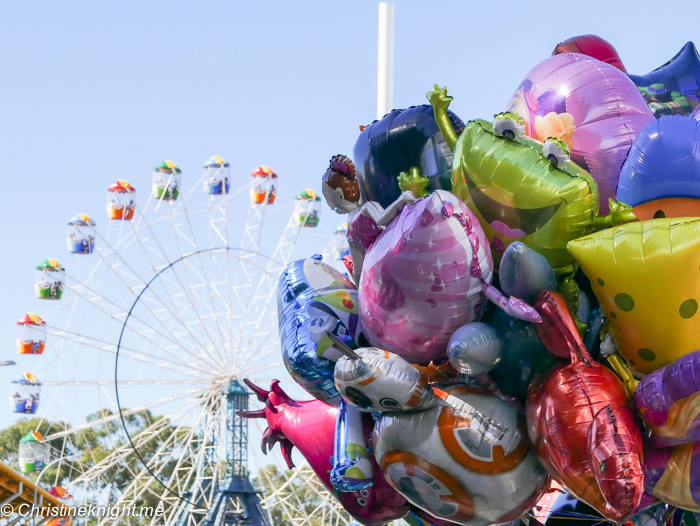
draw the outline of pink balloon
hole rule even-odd
[[[373,455],[370,455],[375,475],[372,487],[360,492],[335,492],[330,480],[331,460],[333,450],[336,418],[338,409],[318,400],[298,401],[292,399],[280,388],[278,380],[273,380],[270,391],[265,390],[246,380],[246,384],[254,391],[260,401],[265,403],[265,408],[257,411],[239,411],[240,416],[251,418],[263,418],[267,420],[268,426],[263,436],[262,445],[264,454],[278,442],[281,446],[284,457],[290,469],[294,466],[291,459],[292,448],[296,447],[308,462],[322,483],[330,493],[336,496],[343,506],[357,521],[366,526],[381,526],[404,517],[411,511],[411,505],[387,483]],[[363,421],[366,440],[370,438],[374,422],[370,414],[366,414]]]
[[[436,191],[425,198],[404,207],[400,215],[390,223],[369,249],[364,260],[359,296],[360,318],[364,334],[373,346],[393,352],[412,363],[425,363],[444,357],[450,337],[459,327],[480,317],[485,288],[492,280],[493,261],[488,241],[475,215],[460,199],[447,191]]]
[[[630,147],[639,133],[654,117],[634,83],[621,70],[586,55],[570,53],[562,53],[546,59],[529,72],[508,103],[508,110],[518,112],[526,122],[527,135],[543,142],[550,136],[561,138],[569,145],[572,160],[591,173],[599,187],[601,213],[608,213],[608,199],[614,197],[620,171]]]

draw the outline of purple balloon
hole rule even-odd
[[[645,483],[645,491],[669,504],[689,510],[700,511],[700,442],[696,442],[667,448],[655,448],[645,442],[644,455]]]
[[[652,430],[651,444],[655,447],[663,447],[694,442],[700,440],[700,350],[696,350],[659,369],[648,375],[641,381],[635,392],[635,399],[639,413]]]
[[[601,212],[608,213],[608,199],[614,196],[621,167],[637,135],[654,117],[634,83],[621,71],[615,67],[582,54],[562,53],[546,59],[529,72],[509,102],[507,109],[519,113],[526,123],[527,135],[543,142],[550,136],[561,138],[569,145],[572,160],[592,174],[599,187]]]
[[[488,241],[476,217],[464,203],[451,193],[439,190],[411,205],[406,205],[399,216],[391,222],[369,249],[364,261],[359,292],[360,319],[364,334],[373,346],[393,352],[412,363],[425,363],[444,357],[451,335],[462,325],[479,319],[485,296],[484,291],[490,284],[493,273],[493,262]]]

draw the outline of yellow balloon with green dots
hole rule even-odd
[[[700,299],[700,218],[665,218],[632,223],[607,229],[570,242],[567,247],[593,285],[593,289],[609,321],[609,332],[618,344],[621,353],[635,371],[649,373],[700,347],[700,314],[698,310]]]

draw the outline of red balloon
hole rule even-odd
[[[584,35],[570,38],[558,44],[553,51],[552,55],[563,53],[578,53],[586,55],[611,65],[619,69],[623,72],[627,72],[617,51],[609,42],[595,35]]]
[[[562,297],[555,292],[545,291],[539,297],[536,307],[544,322],[536,326],[542,342],[550,351],[559,356],[570,353],[571,362],[558,367],[541,382],[534,381],[530,388],[526,408],[529,436],[547,470],[563,487],[578,499],[584,501],[611,520],[622,521],[628,518],[639,505],[644,490],[643,455],[641,432],[622,383],[611,371],[593,360],[584,345]]]

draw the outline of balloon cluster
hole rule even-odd
[[[263,450],[279,442],[290,467],[292,446],[298,448],[325,484],[359,523],[378,526],[409,515],[435,525],[517,524],[521,518],[546,521],[558,490],[589,510],[589,518],[627,524],[658,524],[674,515],[692,525],[700,503],[700,216],[700,122],[689,116],[700,104],[700,59],[690,43],[670,63],[645,76],[628,75],[612,45],[589,34],[562,43],[526,76],[504,108],[491,122],[479,119],[464,123],[448,109],[451,99],[438,85],[427,95],[430,104],[393,112],[362,129],[351,157],[336,154],[322,177],[323,194],[330,208],[347,216],[348,275],[341,274],[316,256],[289,264],[280,276],[278,304],[282,354],[289,373],[316,400],[301,402],[290,399],[275,380],[270,392],[248,383],[266,407],[243,415],[267,419]]]

